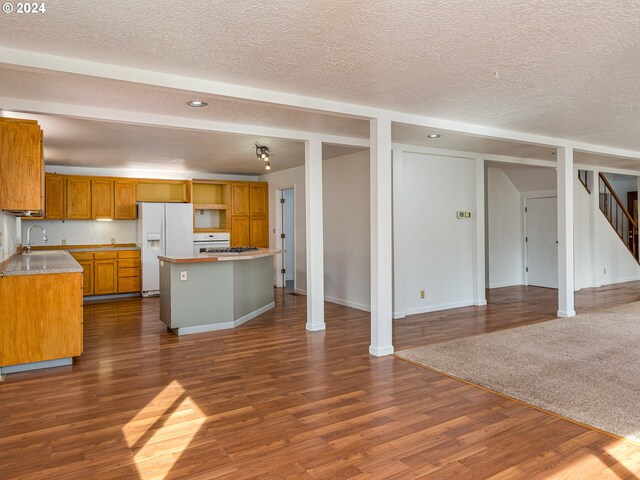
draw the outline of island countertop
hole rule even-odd
[[[158,256],[158,259],[170,263],[196,263],[217,262],[243,260],[250,260],[274,255],[282,253],[284,250],[272,249],[258,249],[258,250],[243,252],[235,254],[198,254],[175,256]]]
[[[83,269],[67,251],[58,250],[47,250],[45,251],[33,251],[28,254],[24,252],[17,255],[0,265],[0,276],[30,275],[41,274],[70,273],[82,273]]]

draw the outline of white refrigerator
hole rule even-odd
[[[193,255],[193,205],[181,203],[145,203],[138,203],[137,244],[141,248],[142,278],[142,296],[158,295],[159,291],[159,263],[158,256]]]

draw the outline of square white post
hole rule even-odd
[[[558,147],[557,152],[557,197],[558,221],[558,317],[570,317],[575,316],[574,301],[574,256],[573,233],[574,225],[573,190],[574,184],[573,147]]]
[[[370,354],[378,357],[393,353],[392,336],[392,306],[393,302],[392,277],[392,194],[391,123],[389,119],[378,118],[370,120],[370,182],[371,216],[371,344],[369,348]]]
[[[407,249],[405,245],[406,240],[405,229],[406,222],[404,217],[406,210],[404,202],[405,195],[403,191],[403,151],[399,148],[393,148],[392,153],[392,164],[393,198],[392,202],[393,206],[393,230],[392,234],[393,248],[393,260],[392,264],[393,272],[393,319],[405,318],[406,302],[405,279],[406,258],[405,257]]]
[[[474,305],[482,306],[487,304],[485,290],[486,285],[485,258],[485,177],[484,158],[475,158],[476,168],[475,176],[476,184],[476,205],[474,214],[475,218],[475,239],[473,251],[474,266],[473,273],[473,297]]]
[[[306,256],[307,278],[307,318],[306,329],[310,331],[325,330],[324,309],[324,280],[323,235],[323,196],[322,173],[322,143],[320,139],[315,137],[305,142],[305,196],[306,218]]]

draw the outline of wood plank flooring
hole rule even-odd
[[[280,479],[536,479],[557,478],[632,479],[640,477],[640,448],[392,357],[376,358],[368,355],[369,314],[329,303],[326,308],[327,332],[305,332],[306,298],[277,290],[277,308],[235,330],[178,337],[169,333],[158,319],[158,299],[136,299],[85,306],[85,352],[73,366],[10,375],[0,386],[0,479],[240,479],[257,478]],[[489,305],[408,317],[394,322],[394,346],[398,349],[556,318],[555,290],[511,286],[490,292]],[[580,292],[577,296],[578,310],[640,300],[640,283],[633,283]]]

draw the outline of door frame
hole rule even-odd
[[[528,258],[527,229],[526,217],[527,199],[553,198],[557,198],[557,190],[545,190],[547,191],[527,192],[522,194],[522,207],[521,211],[522,215],[522,259],[523,263],[522,267],[523,277],[523,283],[526,287],[529,285],[527,268]],[[556,232],[557,230],[557,224],[556,226]]]
[[[278,250],[284,250],[284,242],[280,235],[283,227],[283,220],[282,209],[280,201],[283,195],[283,190],[293,190],[294,231],[296,227],[296,211],[295,206],[297,193],[295,184],[276,186],[273,194],[275,195],[274,203],[275,207],[274,211],[275,215],[275,229],[274,233],[275,239],[275,248]],[[278,288],[284,288],[285,284],[283,279],[283,275],[280,273],[283,267],[284,252],[275,256],[275,286]],[[295,267],[295,257],[297,249],[297,237],[294,232],[293,243],[294,241],[294,269]],[[294,270],[294,291],[297,291],[297,279]]]

